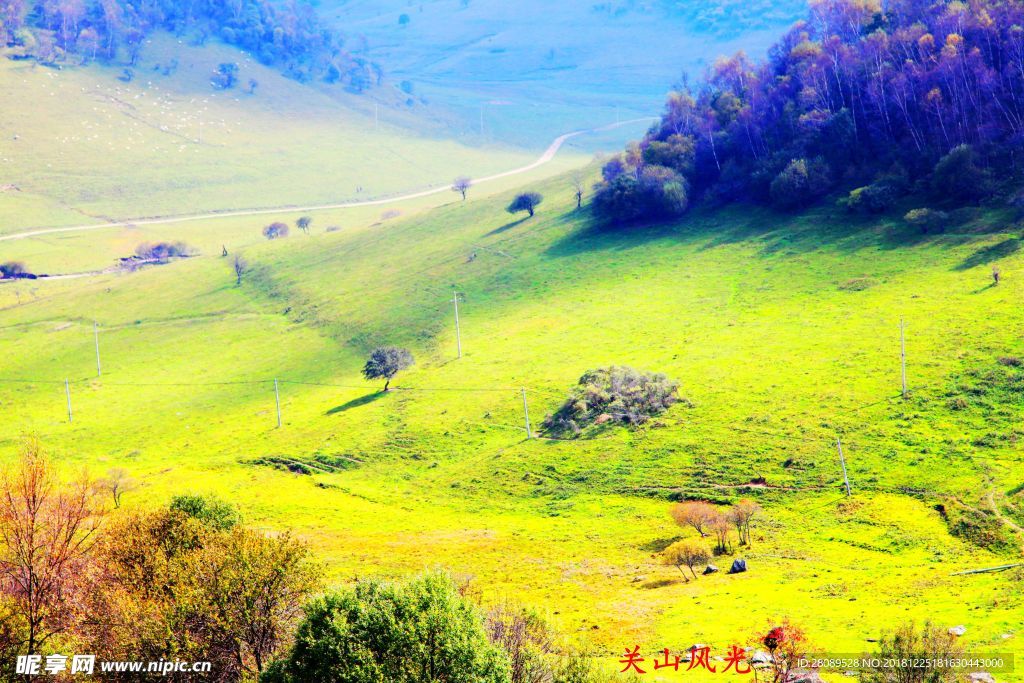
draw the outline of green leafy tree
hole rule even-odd
[[[229,530],[241,522],[241,516],[234,506],[213,496],[190,494],[184,494],[173,497],[169,506],[170,510],[182,513],[189,517],[198,521],[215,530],[222,531]]]
[[[388,391],[390,382],[397,373],[413,365],[414,361],[412,353],[406,349],[398,347],[388,346],[377,348],[373,350],[362,371],[365,378],[369,380],[385,378],[384,391]]]
[[[826,163],[820,158],[810,160],[801,158],[792,160],[786,167],[772,182],[770,188],[770,195],[773,205],[784,210],[793,210],[809,205],[828,192],[831,185],[830,171]]]
[[[373,581],[359,583],[352,590],[316,599],[307,607],[290,652],[260,677],[262,683],[488,683],[510,683],[508,663],[500,649],[488,641],[482,617],[474,606],[461,595],[452,580],[444,574],[428,574],[404,584],[386,584]]]
[[[593,203],[595,214],[612,223],[625,224],[644,219],[669,219],[682,215],[689,206],[689,194],[687,182],[680,174],[671,168],[655,165],[647,165],[640,169],[626,165],[622,170],[605,168],[605,180],[597,186]]]
[[[942,232],[944,225],[949,221],[949,215],[944,211],[927,208],[912,209],[904,215],[904,220],[909,224],[919,228],[922,233],[926,234],[932,232]]]
[[[311,562],[309,548],[286,533],[272,538],[253,530],[237,526],[227,532],[216,535],[188,566],[189,587],[195,598],[191,603],[200,607],[191,616],[189,624],[193,632],[213,635],[212,642],[226,659],[241,663],[240,670],[252,674],[262,672],[291,636],[291,632],[301,617],[303,604],[318,586],[317,567]]]
[[[959,145],[939,160],[934,167],[931,179],[931,191],[937,199],[965,202],[977,201],[990,193],[991,181],[989,172],[978,165],[977,155],[970,145]]]
[[[525,192],[517,195],[506,209],[508,213],[513,214],[524,211],[528,212],[530,217],[534,216],[536,207],[543,201],[543,196],[536,192]]]

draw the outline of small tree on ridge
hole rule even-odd
[[[382,378],[386,380],[383,391],[388,391],[390,382],[397,373],[413,365],[415,360],[409,350],[398,347],[389,346],[385,347],[379,347],[373,350],[362,371],[365,378],[369,380]]]
[[[523,211],[527,211],[530,217],[534,216],[536,207],[543,201],[542,195],[535,192],[528,192],[518,194],[506,209],[508,213],[514,214]]]

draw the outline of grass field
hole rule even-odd
[[[520,167],[532,161],[552,140],[536,138],[522,148],[504,147],[496,142],[470,147],[443,138],[430,118],[395,106],[386,88],[365,97],[301,85],[251,60],[247,55],[218,44],[197,48],[163,33],[149,42],[130,82],[120,81],[121,66],[53,69],[35,63],[0,60],[0,95],[6,102],[27,102],[33,106],[4,107],[0,118],[0,235],[32,228],[237,209],[322,204],[381,197],[447,184],[457,175],[477,177]],[[240,86],[226,91],[213,91],[208,78],[220,62],[240,63]],[[638,130],[625,128],[608,142],[610,149]],[[260,83],[253,95],[244,86],[251,77]],[[179,64],[169,76],[161,70],[174,59]]]
[[[966,211],[940,236],[917,236],[897,218],[856,219],[826,206],[793,218],[751,207],[695,212],[675,225],[620,232],[597,231],[574,206],[568,176],[531,181],[547,197],[533,220],[506,215],[508,189],[373,224],[323,234],[334,217],[314,213],[315,234],[266,243],[250,237],[233,244],[253,265],[240,287],[215,246],[223,235],[243,235],[242,220],[214,219],[198,227],[155,226],[146,237],[202,239],[203,256],[133,273],[0,285],[0,454],[13,457],[24,434],[38,434],[68,467],[125,468],[144,485],[126,496],[127,506],[155,505],[180,491],[215,492],[238,504],[250,521],[269,529],[294,528],[314,545],[334,583],[369,575],[396,577],[439,565],[474,578],[487,600],[513,598],[538,607],[593,647],[612,670],[623,648],[639,644],[646,653],[708,642],[719,653],[782,614],[800,622],[824,651],[858,653],[883,629],[909,619],[965,626],[971,652],[1023,652],[1024,591],[1020,572],[951,577],[955,571],[1004,564],[1019,557],[1024,461],[1020,447],[1021,369],[1005,360],[1024,356],[1018,316],[1024,284],[1017,226],[998,208]],[[612,428],[575,440],[525,439],[522,387],[535,429],[585,369],[615,363],[668,373],[691,402],[636,430]],[[655,554],[683,532],[667,516],[670,495],[697,496],[723,502],[750,495],[763,504],[745,574],[685,582],[674,568],[660,567]],[[30,243],[41,263],[87,268],[85,253],[112,255],[138,238],[115,229]],[[1007,544],[990,550],[951,535],[935,504],[997,510]],[[418,361],[385,395],[358,375],[368,349],[383,342],[409,346]],[[905,320],[910,396],[900,399],[900,318]],[[451,299],[459,291],[464,356],[457,360]],[[835,441],[842,440],[854,496],[845,497]],[[103,375],[96,377],[92,321],[100,323]],[[279,380],[283,425],[276,428],[274,378]],[[68,423],[64,379],[69,378],[74,420]],[[1003,283],[991,287],[991,265],[1002,268]]]

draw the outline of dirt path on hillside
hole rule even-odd
[[[158,217],[126,220],[108,223],[37,229],[0,236],[0,241],[5,241],[58,233],[78,232],[113,228],[171,224],[219,218],[253,216],[286,212],[298,212],[354,208],[383,205],[425,197],[451,191],[447,183],[441,186],[420,191],[376,199],[304,206],[283,206],[271,208],[236,210],[222,210],[172,217]],[[656,119],[656,117],[644,117],[615,123],[592,129],[570,132],[555,138],[538,159],[524,166],[507,171],[472,179],[473,184],[477,185],[529,172],[551,161],[567,140],[581,135],[606,131],[622,126]]]

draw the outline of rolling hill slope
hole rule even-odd
[[[1023,286],[1017,227],[998,209],[965,210],[945,235],[918,236],[896,218],[854,219],[826,206],[792,217],[750,207],[696,212],[677,224],[622,232],[598,231],[574,205],[568,176],[533,182],[546,198],[533,220],[505,214],[510,193],[458,202],[381,225],[338,231],[304,236],[243,247],[252,269],[236,288],[228,259],[205,256],[128,274],[1,286],[0,453],[14,455],[21,434],[36,433],[71,467],[125,467],[145,485],[126,497],[128,505],[152,505],[181,490],[213,491],[238,502],[246,516],[271,530],[291,526],[314,544],[336,582],[367,575],[399,576],[438,564],[474,577],[487,599],[513,597],[546,610],[566,630],[580,633],[612,667],[624,646],[685,648],[695,641],[725,648],[780,614],[797,620],[826,652],[859,652],[884,628],[912,618],[966,626],[972,652],[1020,651],[1021,573],[954,576],[951,572],[1006,563],[1019,556],[1024,458],[1019,444],[1023,345],[1017,323]],[[575,440],[525,439],[523,388],[535,431],[583,371],[612,363],[659,371],[679,380],[687,401],[634,431],[611,426]],[[751,572],[683,582],[675,569],[660,566],[655,553],[683,533],[667,516],[669,499],[694,496],[722,502],[750,496],[766,507],[747,552]],[[367,351],[381,343],[408,345],[418,361],[385,395],[358,375]],[[980,544],[949,532],[975,508],[1003,539]],[[900,318],[905,319],[910,395],[900,398]],[[459,292],[464,356],[457,360],[451,300]],[[842,441],[854,496],[846,498],[835,439]],[[104,374],[96,378],[92,320],[99,321]],[[991,287],[990,265],[1001,267],[1004,281]],[[274,379],[278,379],[282,426],[277,428]],[[68,420],[64,379],[68,378],[74,419]]]
[[[131,82],[121,81],[121,66],[52,69],[30,61],[0,60],[0,98],[27,106],[5,107],[0,118],[0,229],[6,233],[33,228],[221,210],[329,203],[385,196],[449,183],[458,174],[481,176],[521,166],[535,159],[537,153],[500,146],[470,147],[428,135],[422,119],[396,110],[386,98],[374,100],[299,84],[258,63],[239,50],[213,43],[200,49],[167,34],[156,34],[147,45]],[[242,87],[219,91],[210,88],[210,75],[221,62],[239,63],[242,82],[254,77],[260,84],[252,95]],[[542,150],[551,139],[535,141]]]

